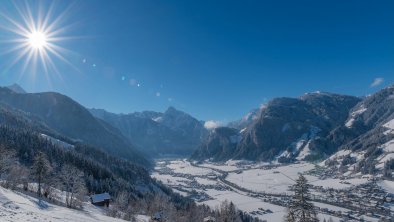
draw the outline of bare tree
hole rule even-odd
[[[62,189],[62,190],[66,192],[66,203],[67,207],[71,208],[75,208],[79,203],[80,205],[80,199],[83,194],[86,190],[85,185],[83,178],[84,175],[83,172],[78,169],[77,168],[70,165],[66,165],[62,167],[60,178],[60,182]]]
[[[117,205],[120,210],[125,211],[128,207],[130,195],[127,191],[121,191],[117,196],[115,200],[115,204]]]
[[[42,184],[51,171],[51,167],[49,162],[45,154],[41,152],[40,152],[35,156],[34,160],[33,169],[33,174],[38,183],[38,187],[37,192],[39,197],[43,196],[41,191],[42,189]]]
[[[7,149],[6,148],[3,144],[0,144],[0,177],[9,170],[10,170],[11,167],[16,160],[15,156],[15,152],[12,151]]]
[[[9,171],[8,175],[6,177],[6,183],[9,188],[13,189],[17,188],[17,186],[22,184],[24,190],[27,190],[27,186],[29,175],[29,170],[24,166],[19,164],[15,164]]]
[[[107,215],[113,217],[120,218],[124,218],[122,219],[129,218],[127,219],[128,221],[131,217],[128,210],[129,203],[129,199],[130,195],[127,191],[122,191],[118,193],[113,203],[109,208],[107,211]]]

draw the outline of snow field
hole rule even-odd
[[[234,173],[230,173],[227,178],[227,180],[241,187],[254,191],[272,193],[281,194],[285,193],[289,193],[288,188],[289,186],[294,184],[296,179],[298,178],[298,174],[308,171],[314,168],[314,164],[304,163],[301,163],[284,166],[280,166],[276,168],[264,170],[265,169],[253,169],[244,171],[240,174]],[[317,180],[317,177],[309,176],[308,180]]]
[[[5,189],[0,186],[0,222],[16,222],[14,221],[23,222],[43,222],[47,221],[56,222],[66,222],[70,221],[77,222],[91,222],[110,221],[119,222],[123,220],[105,216],[103,210],[88,203],[84,203],[84,210],[75,210],[59,206],[43,201],[38,201],[37,199],[24,194]]]

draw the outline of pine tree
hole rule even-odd
[[[33,173],[38,183],[38,187],[37,192],[39,197],[41,197],[42,193],[41,191],[43,180],[44,182],[45,178],[49,173],[51,169],[51,167],[49,161],[48,161],[46,156],[43,152],[39,152],[35,157],[34,160],[33,169]]]
[[[288,209],[288,213],[284,221],[291,222],[318,222],[317,214],[312,203],[309,202],[310,198],[309,187],[307,180],[303,175],[300,175],[296,182],[297,183],[293,186],[295,194],[289,204]]]
[[[235,206],[232,202],[228,202],[227,200],[221,204],[221,208],[220,212],[221,216],[221,220],[219,221],[226,222],[240,222],[241,220]]]

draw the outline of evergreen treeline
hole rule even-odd
[[[19,161],[24,165],[29,166],[33,166],[34,157],[40,152],[45,153],[49,161],[55,168],[55,173],[62,166],[66,164],[72,165],[84,172],[87,188],[90,193],[108,192],[115,193],[120,190],[134,191],[133,186],[139,183],[146,184],[151,180],[147,171],[143,168],[133,164],[131,162],[110,156],[101,150],[82,144],[76,144],[74,149],[67,149],[55,145],[35,132],[28,129],[23,129],[6,126],[0,126],[0,144],[7,149],[14,150]]]

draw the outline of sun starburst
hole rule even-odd
[[[47,38],[45,33],[38,31],[34,31],[29,35],[28,39],[30,46],[34,48],[35,49],[41,50],[47,46]]]
[[[22,73],[25,73],[29,66],[29,73],[35,72],[39,65],[44,71],[45,75],[47,75],[55,73],[61,78],[61,75],[55,64],[55,58],[70,65],[75,68],[65,57],[65,53],[70,51],[60,46],[61,42],[73,38],[65,36],[66,31],[72,25],[65,25],[64,20],[71,7],[71,5],[65,10],[56,16],[53,15],[55,7],[53,3],[48,8],[43,8],[44,6],[40,5],[36,8],[32,8],[26,1],[21,4],[13,3],[14,13],[10,13],[0,12],[0,16],[4,21],[0,28],[9,33],[6,39],[0,42],[8,45],[8,49],[2,54],[11,54],[14,56],[10,63],[3,71],[3,72],[18,64],[22,64]]]

